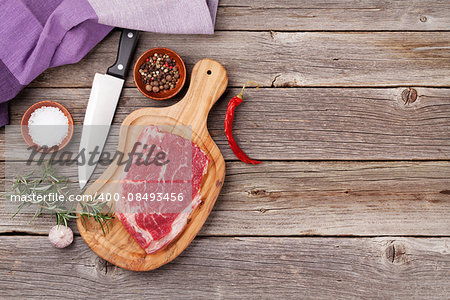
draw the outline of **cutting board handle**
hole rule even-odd
[[[206,126],[208,114],[211,108],[224,92],[228,83],[228,77],[225,69],[221,64],[214,60],[210,59],[203,59],[196,63],[192,71],[189,89],[184,98],[176,104],[177,108],[175,111],[179,112],[180,114],[177,119],[187,124],[190,124],[194,127]],[[195,116],[195,120],[192,120],[193,116]]]

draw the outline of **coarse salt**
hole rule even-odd
[[[61,145],[59,144],[65,139],[68,134],[68,119],[65,115],[59,108],[50,106],[42,106],[34,111],[29,118],[28,125],[29,133],[34,143],[42,147],[45,146],[49,147]]]

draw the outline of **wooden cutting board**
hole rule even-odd
[[[226,89],[228,80],[226,71],[222,65],[212,59],[202,59],[193,68],[189,90],[181,101],[169,107],[159,108],[144,108],[131,113],[123,122],[120,130],[118,150],[124,153],[129,153],[132,147],[137,140],[143,127],[149,125],[162,125],[169,131],[182,136],[186,134],[179,129],[187,127],[177,125],[186,125],[192,128],[192,141],[197,145],[208,155],[210,160],[207,171],[203,177],[201,186],[199,191],[202,201],[192,212],[184,229],[176,238],[162,249],[152,254],[146,254],[128,233],[117,218],[113,220],[108,232],[104,235],[98,223],[89,219],[85,224],[81,219],[77,219],[77,225],[83,239],[96,254],[107,261],[122,268],[137,271],[143,271],[155,269],[169,262],[175,258],[188,246],[198,233],[211,211],[223,185],[225,173],[225,162],[219,149],[210,136],[207,127],[207,119],[210,109]],[[91,195],[103,193],[117,193],[120,187],[118,183],[124,168],[114,163],[84,192]]]

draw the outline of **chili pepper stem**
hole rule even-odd
[[[247,87],[248,84],[252,84],[256,86],[256,90],[257,89],[259,88],[259,84],[252,81],[247,81],[242,88],[240,93],[237,96],[238,98],[243,99],[243,95],[246,87]]]

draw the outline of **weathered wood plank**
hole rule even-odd
[[[211,214],[201,232],[203,236],[263,235],[268,236],[293,235],[354,235],[358,236],[403,235],[445,236],[450,234],[450,162],[437,162],[266,162],[257,166],[248,166],[238,162],[228,162],[224,187]],[[39,219],[30,224],[31,214],[20,215],[11,220],[12,210],[0,209],[0,232],[9,232],[13,231],[46,234],[55,221],[48,218]],[[78,171],[74,168],[65,168],[59,172],[76,180]],[[105,167],[96,170],[93,179],[97,178]],[[25,168],[17,163],[12,166],[19,170]]]
[[[431,86],[450,86],[450,32],[405,32],[401,33],[391,32],[364,33],[296,32],[237,32],[223,31],[210,36],[163,35],[159,34],[143,33],[134,59],[149,48],[160,46],[168,47],[176,51],[183,57],[189,71],[197,61],[206,57],[218,60],[227,69],[230,86],[240,86],[247,80],[257,81],[266,86],[391,86],[408,85]],[[32,83],[33,87],[90,87],[95,72],[104,72],[115,60],[119,35],[117,31],[108,37],[78,64],[50,69]],[[130,73],[125,86],[134,86]]]
[[[220,0],[218,9],[216,25],[216,30],[295,30],[304,31],[308,30],[315,31],[322,30],[327,31],[358,30],[362,31],[399,30],[450,30],[450,2],[440,0],[427,1],[415,0],[411,1],[351,0],[327,1],[290,0],[278,1],[262,0],[258,1],[246,0]]]
[[[371,89],[315,88],[287,89],[248,89],[245,100],[238,109],[234,126],[236,138],[248,154],[258,159],[269,160],[330,160],[445,159],[450,159],[450,89],[417,88],[417,99],[406,104],[402,98],[403,88]],[[82,123],[90,91],[89,89],[27,89],[12,102],[10,107],[12,124],[20,124],[22,115],[29,105],[41,100],[53,100],[61,102],[70,110],[77,125]],[[239,89],[232,88],[228,90],[211,111],[208,124],[209,131],[227,160],[236,160],[229,147],[223,129],[227,103],[232,96],[238,93]],[[135,89],[125,89],[119,104],[113,124],[119,125],[128,114],[141,107],[167,105],[175,101],[164,102],[152,101],[143,96]],[[11,137],[22,144],[20,133]],[[16,146],[12,154],[25,147]],[[5,137],[0,135],[2,150]],[[8,144],[13,145],[11,139]]]
[[[450,274],[449,238],[335,238],[198,238],[175,260],[159,269],[148,272],[135,272],[123,270],[101,260],[87,247],[80,237],[75,238],[74,244],[63,250],[52,248],[46,237],[2,236],[0,242],[1,263],[0,268],[0,287],[2,299],[23,298],[90,298],[94,295],[116,299],[150,296],[154,298],[194,298],[198,299],[231,298],[270,299],[280,297],[284,298],[327,299],[385,298],[406,299],[445,299],[450,292],[448,281]]]

